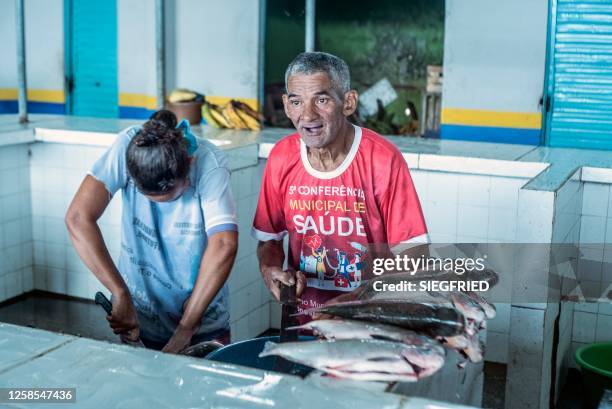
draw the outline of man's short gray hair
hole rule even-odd
[[[289,77],[296,74],[302,74],[311,75],[317,73],[326,73],[330,78],[333,88],[338,91],[341,97],[350,90],[350,74],[348,66],[344,60],[334,55],[323,52],[304,52],[300,54],[290,63],[285,72],[285,88],[287,93],[288,81]]]

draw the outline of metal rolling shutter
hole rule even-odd
[[[549,73],[549,93],[551,97],[547,123],[548,144],[552,146],[604,149],[612,149],[612,0],[553,0],[552,17],[553,27],[550,59],[553,64]]]

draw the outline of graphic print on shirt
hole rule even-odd
[[[351,291],[360,285],[364,266],[364,259],[367,252],[367,242],[366,225],[364,218],[366,210],[365,195],[363,189],[344,186],[322,186],[290,185],[288,191],[288,199],[289,209],[296,233],[302,236],[299,263],[299,269],[307,275],[308,286],[325,290]]]

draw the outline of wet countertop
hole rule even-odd
[[[462,406],[365,389],[329,378],[313,377],[305,379],[200,359],[165,354],[150,350],[92,340],[7,324],[0,324],[0,384],[5,388],[76,388],[76,408],[98,408],[102,404],[107,407],[120,408],[143,407],[170,408],[210,407],[225,408],[282,407],[305,408],[340,408],[438,409],[467,408]],[[26,407],[31,404],[10,404],[8,407]]]
[[[522,145],[386,136],[403,154],[411,168],[425,170],[526,178],[530,180],[524,188],[537,190],[554,191],[564,184],[577,170],[582,169],[582,180],[612,184],[612,155],[605,151],[541,147]],[[18,124],[17,115],[0,115],[0,145],[36,142],[34,141],[104,146],[110,145],[119,131],[129,126],[142,123],[142,120],[107,119],[51,115],[31,115],[28,125]],[[290,129],[267,128],[259,132],[235,130],[222,130],[206,126],[197,126],[192,128],[197,136],[206,138],[228,152],[232,156],[240,156],[239,167],[252,165],[260,158],[267,158],[271,149],[278,140],[294,131]]]

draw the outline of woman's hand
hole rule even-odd
[[[106,317],[114,333],[120,335],[123,340],[136,341],[139,339],[139,327],[138,318],[130,295],[126,292],[117,295],[113,297],[113,306],[111,315]]]
[[[191,340],[197,329],[191,328],[186,327],[181,324],[179,324],[173,335],[165,346],[161,352],[178,354],[186,348],[190,346]]]

